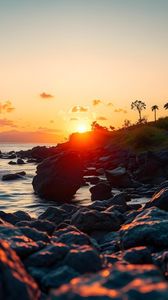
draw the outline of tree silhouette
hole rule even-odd
[[[166,104],[165,102],[164,109],[167,110],[168,108],[168,101]]]
[[[156,105],[153,105],[151,108],[151,109],[154,113],[154,119],[155,123],[157,118],[156,117],[156,111],[160,108]]]
[[[94,131],[108,132],[108,128],[100,125],[100,124],[97,123],[97,121],[93,121],[91,125],[91,130]]]
[[[139,123],[141,123],[142,119],[142,115],[141,114],[142,110],[146,109],[146,105],[143,101],[139,100],[137,100],[131,103],[131,109],[136,110],[138,111],[139,117]]]

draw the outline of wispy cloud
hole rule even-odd
[[[78,121],[78,118],[73,117],[69,119],[71,120],[69,121]]]
[[[86,107],[81,106],[77,105],[77,106],[72,107],[71,111],[72,113],[81,112],[88,112],[88,108]]]
[[[107,105],[108,107],[112,107],[113,105],[113,103],[112,102],[108,102]]]
[[[0,104],[0,113],[11,113],[14,109],[15,111],[15,109],[12,104],[11,101],[7,101],[3,103],[1,101]]]
[[[113,111],[117,113],[122,113],[126,114],[127,112],[127,110],[120,108],[116,109]]]
[[[93,106],[96,106],[102,103],[103,102],[99,99],[96,99],[92,101]]]
[[[12,120],[4,119],[0,119],[0,126],[3,127],[7,126],[15,128],[17,127]]]
[[[44,92],[40,94],[40,97],[43,99],[50,99],[55,97],[51,94]]]
[[[104,121],[109,120],[107,118],[103,116],[99,116],[98,118],[97,116],[97,121]]]

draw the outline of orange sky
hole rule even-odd
[[[72,131],[76,131],[80,125],[85,125],[88,129],[92,120],[96,120],[105,126],[113,125],[117,128],[123,124],[124,119],[129,119],[134,123],[138,118],[137,112],[131,111],[130,106],[131,102],[137,99],[145,101],[148,109],[143,113],[150,120],[154,119],[150,107],[156,103],[160,108],[158,116],[167,115],[163,108],[163,104],[168,101],[167,81],[168,77],[168,62],[167,58],[168,48],[168,1],[145,0],[137,1],[132,0],[104,1],[97,0],[83,1],[71,0],[54,1],[32,0],[28,1],[12,0],[0,4],[0,41],[1,45],[0,52],[0,141],[15,141],[44,142],[63,141]],[[95,103],[93,100],[100,100]]]

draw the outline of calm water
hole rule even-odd
[[[7,163],[11,160],[4,159],[0,159],[0,210],[7,212],[14,212],[18,210],[23,210],[27,212],[33,216],[37,216],[41,213],[45,211],[49,206],[54,206],[57,204],[52,201],[48,201],[41,199],[36,195],[34,193],[32,186],[32,180],[36,172],[36,164],[32,163],[23,165],[10,165]],[[87,205],[91,202],[90,197],[89,187],[86,186],[79,189],[74,197],[73,202],[78,204]],[[0,149],[3,153],[11,151],[15,151],[31,149],[35,146],[38,146],[35,144],[0,144]],[[22,179],[11,181],[2,181],[1,178],[3,175],[15,172],[19,172],[21,171],[25,171],[26,175],[24,179]],[[133,199],[132,203],[145,203],[147,200],[147,198],[141,198],[137,199]],[[54,146],[56,145],[50,144],[45,144],[45,146]],[[113,190],[114,194],[118,192],[117,190]]]
[[[29,213],[34,216],[38,215],[44,211],[45,211],[48,206],[52,206],[57,205],[52,201],[46,201],[41,199],[34,194],[32,186],[32,180],[35,174],[36,170],[36,164],[14,165],[8,165],[9,160],[5,159],[0,159],[0,210],[7,212],[13,212],[17,210],[23,210]],[[0,144],[0,149],[3,153],[11,151],[15,151],[24,150],[30,149],[38,145],[32,144]],[[90,202],[90,195],[88,187],[81,187],[77,192],[75,196],[73,201],[85,205]],[[2,181],[1,178],[3,175],[15,172],[19,172],[20,171],[25,171],[26,173],[25,179],[21,179],[12,181]],[[44,146],[53,146],[53,144],[47,144]]]

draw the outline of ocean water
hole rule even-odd
[[[32,163],[23,165],[10,165],[7,163],[11,160],[5,159],[0,159],[0,210],[7,212],[14,212],[18,210],[22,210],[27,212],[33,216],[37,216],[46,210],[50,206],[56,206],[56,203],[53,201],[48,201],[41,199],[36,195],[34,193],[32,185],[32,181],[34,176],[36,172],[36,164]],[[79,204],[86,205],[90,202],[90,193],[88,187],[81,187],[77,192],[72,201]],[[31,149],[35,146],[38,146],[35,144],[0,144],[0,150],[4,153],[11,151],[15,151]],[[20,179],[12,181],[2,181],[1,179],[3,175],[16,172],[20,172],[21,171],[25,171],[26,175],[24,179]],[[56,146],[51,144],[41,144],[48,147],[51,146]]]

